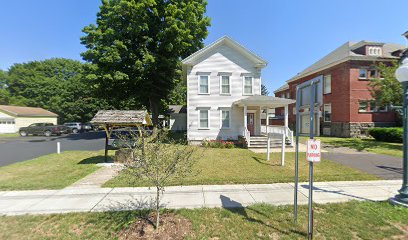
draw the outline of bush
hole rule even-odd
[[[378,141],[390,142],[395,143],[402,143],[403,141],[403,128],[399,128],[396,127],[392,128],[373,128],[369,130],[369,134],[373,137]]]
[[[202,142],[202,146],[204,147],[215,148],[234,148],[235,146],[234,142],[230,141],[218,140],[205,140]]]

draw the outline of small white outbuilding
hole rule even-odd
[[[21,127],[26,127],[34,123],[52,123],[56,125],[57,121],[58,115],[42,108],[32,107],[25,107],[6,105],[0,105],[0,133],[13,133],[18,132]]]

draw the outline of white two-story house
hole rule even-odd
[[[287,110],[288,104],[295,102],[293,100],[261,95],[261,70],[267,66],[267,62],[258,56],[230,38],[225,36],[182,60],[184,77],[187,83],[187,136],[189,143],[198,144],[204,140],[223,139],[237,139],[239,135],[245,137],[249,143],[251,136],[260,136],[267,131],[266,126],[261,126],[261,113],[267,113],[272,108],[283,107]],[[284,124],[287,129],[287,116]]]

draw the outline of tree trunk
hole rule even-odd
[[[156,230],[160,229],[159,228],[160,214],[160,201],[159,201],[160,199],[159,198],[160,190],[157,186],[156,201]]]
[[[150,97],[149,100],[150,104],[150,108],[152,116],[152,120],[154,127],[157,127],[159,123],[159,102],[156,98],[152,97]]]

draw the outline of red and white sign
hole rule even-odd
[[[309,139],[307,140],[307,144],[306,159],[310,162],[320,162],[321,158],[321,147],[320,140],[314,139]]]

